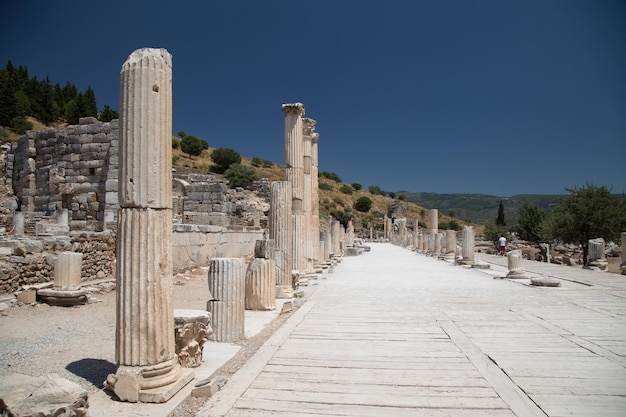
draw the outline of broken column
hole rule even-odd
[[[463,226],[462,235],[462,259],[459,263],[467,265],[473,264],[474,260],[474,232],[472,226]]]
[[[137,402],[166,402],[193,378],[193,371],[181,368],[175,351],[172,288],[172,261],[171,257],[172,221],[171,133],[172,129],[172,56],[164,49],[143,48],[133,52],[122,67],[120,95],[119,186],[118,193],[120,208],[118,219],[116,273],[117,278],[116,373],[108,376],[106,384],[122,401]]]
[[[304,233],[305,224],[304,207],[304,145],[302,125],[302,117],[305,111],[303,103],[293,103],[291,104],[282,104],[282,110],[285,115],[285,134],[284,138],[286,169],[286,180],[290,182],[292,187],[291,206],[293,240],[292,245],[292,258],[293,268],[301,272],[305,272],[306,268],[306,261],[304,249],[305,244]]]
[[[446,230],[445,239],[446,243],[445,245],[446,251],[445,249],[444,259],[452,261],[455,259],[456,245],[456,231],[452,230]]]
[[[24,236],[25,216],[24,212],[18,211],[14,211],[13,214],[13,235],[16,236]]]
[[[622,263],[620,264],[621,274],[626,275],[626,232],[622,232],[621,235],[621,257]]]
[[[270,239],[274,241],[274,257],[276,268],[276,298],[291,298],[293,294],[292,280],[293,260],[291,253],[293,244],[291,209],[291,184],[287,181],[271,182],[270,190],[269,233]]]
[[[509,271],[506,277],[512,279],[525,279],[527,278],[525,269],[523,267],[523,257],[521,251],[517,250],[513,250],[507,253],[507,259],[508,267]]]
[[[257,240],[255,248],[255,257],[249,265],[246,271],[245,282],[245,309],[250,310],[274,310],[276,306],[276,265],[274,259],[273,240]]]
[[[608,264],[607,260],[605,256],[605,243],[604,239],[600,238],[590,239],[588,242],[588,260],[586,268],[597,268],[602,271],[606,271]]]
[[[244,297],[245,285],[244,262],[242,258],[214,258],[210,261],[208,277],[209,290],[213,298],[207,302],[207,309],[211,314],[213,333],[210,339],[219,342],[236,342],[244,338],[245,332],[245,312]]]
[[[41,300],[50,305],[65,306],[69,306],[87,303],[87,291],[80,289],[81,285],[82,253],[68,252],[62,252],[57,258],[55,262],[54,275],[54,287],[50,288],[40,289],[37,293]]]

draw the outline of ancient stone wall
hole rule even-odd
[[[59,237],[6,239],[2,241],[0,259],[0,294],[15,292],[23,286],[50,282],[54,280],[54,262],[57,255],[62,252],[68,251],[83,253],[81,276],[83,281],[107,278],[113,278],[116,236],[114,232],[108,231],[101,233],[84,233],[70,237]]]
[[[12,177],[13,191],[23,211],[28,212],[53,213],[63,208],[69,209],[70,230],[87,230],[98,231],[115,228],[118,204],[117,197],[118,151],[118,121],[100,122],[93,118],[83,118],[80,125],[47,130],[39,132],[28,132],[13,143],[7,160],[6,175]]]

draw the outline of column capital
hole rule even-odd
[[[319,133],[315,133],[317,132],[313,133],[312,132],[311,137],[312,143],[318,143],[319,139]]]
[[[302,119],[303,125],[303,134],[306,135],[312,135],[315,130],[316,124],[317,123],[314,119],[308,118],[304,118]]]
[[[305,109],[304,104],[297,102],[299,103],[292,103],[282,104],[281,108],[285,115],[289,115],[294,114],[298,116],[303,116],[305,113]]]

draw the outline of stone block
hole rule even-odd
[[[197,398],[206,398],[211,397],[217,393],[219,389],[219,386],[216,378],[210,378],[209,379],[201,381],[195,384],[194,388],[193,388],[191,393],[192,397]]]
[[[26,304],[32,304],[36,302],[36,299],[37,293],[34,289],[30,289],[28,290],[20,291],[15,294],[18,302]]]

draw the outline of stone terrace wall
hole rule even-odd
[[[63,208],[69,209],[70,230],[89,230],[98,231],[115,228],[118,205],[117,190],[118,158],[118,121],[100,122],[93,118],[83,118],[80,125],[35,132],[29,131],[12,145],[6,170],[7,176],[12,175],[13,190],[21,205],[22,211],[29,212],[53,213]]]
[[[71,237],[22,238],[6,239],[2,241],[0,257],[0,293],[11,293],[20,289],[22,285],[30,285],[54,281],[54,265],[56,257],[60,252],[69,251],[83,253],[82,271],[81,275],[83,281],[114,277],[115,245],[116,234],[110,230],[102,233],[81,233]]]

